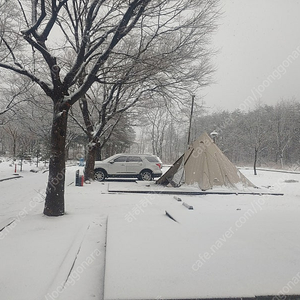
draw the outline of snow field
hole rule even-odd
[[[75,171],[82,168],[75,166],[67,168],[66,185],[66,216],[51,218],[42,215],[47,173],[31,173],[26,166],[21,174],[23,178],[0,182],[0,229],[4,228],[0,233],[0,299],[19,300],[52,299],[172,299],[211,297],[295,294],[300,294],[300,252],[299,219],[300,205],[299,174],[290,174],[260,171],[258,176],[252,176],[252,170],[241,170],[253,183],[270,191],[283,192],[285,196],[218,195],[194,196],[180,196],[183,201],[193,206],[195,210],[188,210],[171,195],[149,194],[126,194],[108,193],[109,188],[126,188],[130,183],[122,181],[95,182],[75,188]],[[3,162],[0,166],[0,178],[13,175],[12,168]],[[172,220],[166,216],[165,211],[169,212],[178,222]]]

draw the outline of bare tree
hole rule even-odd
[[[293,101],[284,101],[282,100],[275,106],[274,111],[274,115],[272,120],[276,138],[276,163],[278,159],[280,162],[281,168],[284,168],[284,161],[285,155],[294,138],[297,134],[299,129],[299,123],[296,121],[299,120],[299,112],[296,103]]]
[[[163,149],[165,138],[166,130],[168,125],[170,121],[170,116],[168,113],[168,111],[163,109],[159,107],[155,108],[153,108],[147,111],[145,115],[148,122],[143,125],[149,124],[149,134],[151,138],[152,149],[152,153],[162,158]]]
[[[117,82],[123,78],[124,71],[118,76],[118,69],[120,65],[125,66],[129,63],[130,70],[132,60],[139,60],[140,56],[128,56],[127,45],[136,50],[134,42],[137,38],[143,41],[144,45],[151,43],[153,35],[159,36],[164,45],[170,29],[178,32],[176,39],[180,42],[175,49],[168,49],[176,54],[180,52],[185,36],[181,34],[184,27],[189,29],[192,34],[202,24],[208,34],[214,29],[214,21],[217,14],[216,9],[217,0],[165,0],[161,1],[147,0],[116,0],[112,1],[100,0],[81,1],[79,0],[27,1],[12,0],[8,2],[13,5],[15,18],[7,18],[1,23],[0,46],[0,67],[7,70],[29,78],[40,87],[45,94],[52,100],[53,110],[53,117],[51,133],[51,153],[49,169],[49,176],[45,202],[44,214],[51,216],[64,215],[65,150],[66,142],[67,122],[70,108],[78,101],[84,97],[89,89],[95,82],[102,83],[102,75],[107,63],[111,71],[105,81],[110,81],[118,87]],[[163,60],[156,60],[154,55],[147,65],[147,58],[138,66],[139,76],[143,75],[144,70],[155,66]],[[203,68],[210,68],[205,56],[203,60],[198,56],[190,56],[191,65],[197,57]],[[186,54],[197,46],[197,34],[186,49]],[[9,9],[6,1],[1,0],[1,14]],[[178,69],[178,74],[189,76],[191,69]],[[162,82],[158,79],[152,83],[157,86]],[[179,82],[179,78],[174,75],[173,82]],[[203,41],[202,35],[198,35],[198,40]],[[9,20],[10,26],[4,26]],[[192,17],[186,16],[189,11]],[[144,52],[142,47],[139,52]],[[200,70],[195,69],[196,74]],[[136,37],[131,44],[132,38]]]
[[[89,140],[85,171],[85,178],[89,179],[93,178],[95,155],[97,148],[102,147],[99,143],[101,140],[104,144],[107,140],[99,137],[108,136],[106,132],[111,132],[117,124],[119,118],[124,112],[137,106],[150,108],[153,98],[161,98],[164,106],[170,101],[184,104],[187,95],[191,89],[208,84],[212,70],[209,60],[211,53],[205,47],[209,33],[215,28],[213,22],[216,16],[213,6],[205,4],[200,1],[188,1],[179,3],[176,7],[170,6],[167,14],[159,13],[153,15],[150,23],[146,23],[147,17],[142,15],[140,25],[141,29],[139,33],[134,31],[129,33],[130,39],[123,40],[121,49],[112,53],[101,72],[101,77],[98,81],[98,87],[90,90],[89,94],[84,95],[80,100],[80,107],[84,122],[80,126],[86,134]],[[190,9],[197,5],[200,13],[191,14],[188,18],[182,16]],[[80,25],[73,23],[73,32],[76,38]],[[74,50],[78,51],[76,45]],[[76,122],[80,123],[77,117]],[[116,123],[112,124],[113,119]],[[167,5],[167,1],[163,6]]]
[[[8,125],[4,127],[4,129],[9,136],[12,142],[12,154],[14,159],[16,159],[17,151],[17,145],[19,138],[19,131],[17,127],[15,126],[10,126],[8,123]]]
[[[114,129],[111,133],[108,140],[105,136],[106,143],[104,144],[100,140],[101,148],[98,153],[102,155],[97,157],[98,159],[104,158],[111,156],[117,153],[123,153],[127,151],[131,147],[134,142],[135,138],[135,133],[131,124],[132,121],[129,113],[123,113],[117,124]]]

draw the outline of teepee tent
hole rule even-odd
[[[179,186],[183,184],[192,185],[198,185],[201,190],[208,190],[214,187],[222,187],[222,186],[234,188],[247,187],[255,187],[229,160],[222,152],[208,135],[207,133],[203,133],[189,148],[173,165],[162,177],[157,180],[156,184]]]

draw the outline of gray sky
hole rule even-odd
[[[217,70],[214,76],[216,83],[206,88],[201,91],[205,104],[213,110],[222,109],[233,110],[239,108],[246,111],[254,107],[255,102],[260,99],[263,104],[275,104],[282,99],[290,99],[294,97],[298,102],[300,99],[300,0],[221,0],[223,7],[223,15],[219,22],[219,28],[212,40],[212,45],[220,51],[213,60]]]

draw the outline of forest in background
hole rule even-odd
[[[282,100],[273,106],[257,104],[255,109],[247,111],[236,110],[232,112],[227,111],[209,112],[201,106],[196,106],[192,120],[191,133],[191,140],[198,138],[204,131],[210,134],[213,130],[218,133],[216,143],[226,156],[234,163],[239,166],[246,165],[252,167],[256,159],[257,167],[286,168],[295,170],[300,169],[299,159],[300,155],[300,104],[295,100]],[[116,153],[124,152],[141,153],[152,153],[159,156],[164,164],[171,164],[187,149],[187,140],[190,111],[187,107],[181,111],[172,110],[161,105],[152,107],[142,114],[136,109],[124,113],[109,139],[101,150],[98,159],[103,159]],[[51,111],[44,106],[39,108],[31,103],[31,105],[23,105],[9,122],[3,124],[0,128],[0,152],[2,156],[49,161],[49,136],[51,117]],[[76,123],[71,120],[68,130],[66,151],[70,160],[78,160],[85,157],[86,146],[88,142],[86,137]]]
[[[215,130],[218,134],[216,141],[217,145],[230,160],[238,165],[253,165],[256,160],[257,166],[299,169],[300,145],[300,103],[293,99],[291,100],[282,100],[273,106],[260,104],[256,104],[255,110],[243,111],[238,109],[232,112],[226,111],[221,111],[209,113],[202,107],[198,107],[193,117],[191,135],[193,141],[197,138],[205,131],[209,134]],[[150,151],[159,156],[165,163],[172,163],[183,153],[187,146],[188,116],[188,112],[173,115],[167,110],[163,111],[158,109],[155,113],[151,114],[148,125],[143,127],[140,139],[141,151]]]

